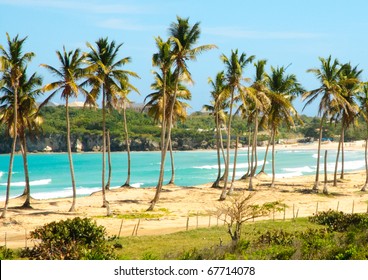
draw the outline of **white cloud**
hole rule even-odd
[[[0,0],[0,4],[3,4],[15,6],[28,6],[30,7],[53,8],[69,10],[77,10],[99,14],[135,14],[150,13],[153,9],[153,7],[139,5],[121,4],[117,1],[113,4],[108,3],[108,1],[90,1],[86,0],[80,1],[64,1],[58,0],[54,1],[46,0]],[[119,4],[114,4],[117,2]]]
[[[97,26],[109,29],[123,30],[136,31],[161,30],[166,27],[151,25],[143,25],[137,22],[135,22],[123,19],[117,18],[109,18],[111,19],[104,20],[97,23]]]
[[[303,32],[297,32],[279,31],[273,32],[275,31],[261,31],[247,30],[237,27],[217,27],[213,28],[203,28],[203,32],[210,35],[214,35],[218,36],[236,38],[264,39],[309,39],[318,38],[323,36],[323,34]]]

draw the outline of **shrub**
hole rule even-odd
[[[0,249],[0,260],[9,260],[14,258],[14,252],[10,249],[6,248],[5,246],[1,246]]]
[[[327,225],[330,230],[334,231],[343,232],[347,231],[350,227],[354,227],[362,229],[368,229],[368,214],[360,214],[356,213],[352,214],[344,214],[346,213],[330,210],[321,212],[309,218],[310,221],[321,225]]]
[[[74,260],[79,259],[114,259],[113,248],[107,244],[107,240],[105,238],[105,228],[101,226],[97,226],[91,219],[86,218],[82,219],[78,217],[77,218],[64,220],[47,224],[31,232],[30,234],[33,239],[41,241],[40,243],[31,249],[24,249],[23,256],[33,259]]]

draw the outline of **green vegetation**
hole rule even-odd
[[[26,249],[22,251],[22,257],[40,260],[44,259],[53,260],[76,260],[83,259],[88,260],[115,259],[112,246],[107,243],[107,240],[105,234],[105,228],[101,226],[97,226],[91,219],[86,218],[82,219],[78,217],[77,218],[64,220],[47,224],[31,232],[31,237],[36,240],[40,240],[40,243],[31,249],[26,248]]]
[[[186,122],[179,122],[173,129],[173,139],[188,138],[195,140],[195,142],[206,141],[210,143],[214,143],[214,122],[213,117],[205,113],[195,112],[188,116]],[[70,108],[72,135],[76,136],[91,135],[101,135],[101,109],[92,109]],[[153,120],[143,113],[127,110],[127,117],[131,138],[147,138],[159,141],[160,133],[160,129],[158,125],[154,124]],[[44,120],[42,127],[42,136],[48,136],[58,134],[65,134],[66,125],[65,122],[65,110],[64,106],[59,106],[55,107],[42,107],[41,114]],[[287,127],[281,126],[278,138],[281,139],[306,138],[310,137],[314,138],[318,138],[318,130],[320,118],[302,115],[301,118],[304,124],[299,124],[294,130],[288,131]],[[112,142],[119,140],[123,141],[123,120],[121,115],[116,111],[112,111],[107,117],[107,123],[110,128]],[[346,133],[346,140],[350,141],[363,140],[366,128],[362,119],[357,125],[348,129]],[[335,138],[339,133],[340,125],[326,122],[325,127],[325,134],[326,138]],[[245,131],[246,125],[244,121],[239,117],[235,117],[232,124],[240,131]],[[246,144],[248,140],[247,136],[243,135],[240,139],[241,144]],[[268,139],[267,133],[259,136],[259,142]],[[4,125],[0,125],[0,132],[5,130]]]
[[[11,250],[4,247],[0,247],[0,259],[18,259],[22,258],[31,259],[141,259],[145,260],[154,259],[242,259],[265,260],[281,260],[285,259],[298,260],[368,260],[368,214],[347,214],[331,211],[321,212],[313,217],[282,221],[268,221],[250,222],[243,224],[240,241],[234,247],[225,225],[179,232],[165,235],[144,236],[112,237],[108,240],[105,236],[105,229],[88,219],[76,219],[50,223],[34,231],[32,237],[41,241],[34,249]]]

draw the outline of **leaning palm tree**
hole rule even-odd
[[[332,60],[331,55],[326,59],[320,57],[321,67],[307,70],[307,72],[313,73],[320,82],[320,86],[316,89],[303,93],[302,98],[306,103],[303,109],[314,102],[317,98],[321,97],[318,108],[318,113],[321,117],[319,130],[319,134],[317,158],[317,165],[314,185],[312,190],[318,192],[319,182],[320,154],[323,129],[323,124],[327,118],[331,117],[338,107],[344,108],[346,105],[346,101],[341,94],[341,86],[339,83],[339,77],[345,66],[341,66],[337,59]]]
[[[30,199],[31,199],[30,190],[30,185],[27,155],[27,137],[33,137],[40,132],[40,125],[42,122],[42,118],[38,116],[38,106],[35,98],[41,94],[42,78],[35,73],[28,79],[26,73],[26,69],[22,69],[22,75],[19,80],[18,102],[17,125],[17,133],[19,136],[19,140],[23,162],[25,181],[25,188],[22,196],[25,196],[25,201],[22,207],[25,208],[31,208]],[[13,118],[14,116],[13,112],[14,108],[14,93],[10,85],[10,81],[5,79],[5,86],[1,87],[0,92],[4,94],[0,99],[0,123],[4,123],[7,127],[7,131],[9,135],[12,135],[14,128]]]
[[[21,77],[23,73],[23,69],[26,68],[27,63],[31,61],[35,54],[31,52],[23,53],[22,51],[23,45],[27,37],[19,40],[18,35],[12,39],[10,37],[8,33],[5,35],[7,36],[8,50],[1,45],[0,46],[0,71],[3,75],[3,79],[8,79],[10,82],[10,86],[12,90],[14,95],[13,114],[13,118],[14,128],[18,127],[17,126],[18,120],[18,100],[19,82]],[[13,129],[12,137],[13,139],[8,172],[7,185],[5,204],[1,218],[5,218],[7,213],[8,206],[10,193],[10,188],[12,173],[15,149],[16,149],[17,135],[17,129]]]
[[[303,89],[297,80],[296,76],[292,74],[288,75],[285,72],[286,68],[282,67],[276,67],[278,68],[271,67],[271,74],[267,78],[267,85],[269,89],[268,94],[270,101],[270,107],[267,112],[269,120],[269,126],[271,130],[272,156],[272,178],[271,187],[274,187],[275,183],[275,138],[282,123],[286,124],[288,128],[295,127],[295,120],[299,120],[297,113],[292,103],[296,96],[302,93]]]
[[[366,123],[366,127],[367,127],[366,131],[365,156],[366,179],[361,191],[367,191],[368,185],[368,84],[364,84],[362,91],[357,95],[357,98],[360,104],[360,113],[363,117]]]
[[[92,88],[91,92],[88,96],[87,103],[95,105],[97,99],[102,92],[102,187],[103,207],[107,207],[108,203],[106,199],[105,186],[105,173],[106,133],[106,111],[114,106],[114,98],[122,92],[120,85],[125,83],[128,76],[139,77],[135,72],[124,70],[120,68],[130,62],[131,58],[127,57],[118,60],[118,52],[122,45],[122,44],[116,45],[115,41],[109,42],[107,38],[101,38],[96,41],[96,47],[87,42],[87,47],[91,50],[87,55],[87,61],[90,65],[87,70],[91,73],[88,81]]]
[[[82,67],[84,63],[84,56],[79,49],[72,51],[66,51],[65,47],[63,47],[63,52],[56,51],[60,66],[58,68],[45,64],[40,64],[47,69],[56,77],[57,80],[44,86],[43,91],[53,91],[40,106],[41,107],[48,103],[57,93],[61,93],[61,98],[65,100],[65,108],[66,122],[67,138],[66,136],[70,172],[73,195],[73,202],[68,212],[74,212],[76,203],[76,189],[75,176],[72,156],[71,143],[70,118],[69,111],[69,99],[77,96],[79,92],[85,92],[81,84],[77,83],[85,76],[85,72]]]
[[[164,145],[160,148],[162,149],[160,173],[155,195],[148,210],[153,210],[156,203],[158,202],[162,188],[164,173],[164,168],[166,156],[166,153],[168,149],[171,137],[171,132],[173,120],[173,113],[177,95],[180,80],[184,79],[190,82],[193,82],[186,62],[189,60],[195,60],[200,53],[215,48],[215,45],[206,45],[194,47],[198,40],[200,35],[199,21],[192,26],[189,23],[189,18],[184,19],[180,17],[177,17],[177,22],[174,22],[170,25],[169,32],[171,44],[170,58],[169,59],[174,67],[173,73],[176,76],[175,89],[172,97],[169,97],[172,101],[168,109],[169,115],[168,120],[166,125],[167,129],[167,134],[164,140]]]
[[[243,75],[243,71],[247,64],[251,63],[255,57],[253,56],[246,57],[248,56],[244,53],[238,54],[238,50],[232,50],[229,58],[223,54],[221,57],[222,62],[225,64],[226,71],[225,72],[225,81],[226,89],[225,93],[229,95],[230,102],[229,103],[229,113],[227,125],[226,159],[225,161],[224,184],[219,200],[225,200],[227,192],[227,187],[229,175],[230,151],[231,139],[231,126],[233,114],[233,108],[235,99],[237,94],[244,91],[244,87],[242,83],[244,79]]]

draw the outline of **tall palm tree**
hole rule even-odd
[[[267,114],[267,111],[270,106],[270,101],[267,95],[268,90],[267,85],[267,75],[264,69],[266,64],[266,60],[258,60],[254,65],[256,69],[256,73],[254,81],[251,86],[246,89],[246,95],[241,94],[242,101],[244,106],[247,107],[249,112],[248,123],[254,123],[254,128],[252,144],[251,162],[249,178],[249,190],[253,190],[253,178],[255,174],[257,167],[257,140],[259,125],[259,118],[261,118],[261,124],[265,124],[265,118]]]
[[[68,156],[73,196],[73,200],[69,212],[74,212],[76,205],[76,188],[75,175],[72,156],[71,143],[70,118],[69,109],[69,98],[77,97],[79,92],[86,93],[82,85],[78,83],[86,74],[84,69],[82,68],[84,64],[85,55],[83,55],[79,49],[72,51],[66,51],[65,47],[63,47],[63,52],[55,51],[59,61],[59,67],[55,67],[45,64],[41,64],[41,66],[47,69],[56,77],[57,80],[44,86],[43,91],[53,91],[40,106],[41,107],[48,103],[57,93],[60,93],[62,99],[65,99],[65,110],[66,120],[67,138],[66,136],[67,144]]]
[[[232,50],[229,58],[224,55],[224,54],[220,57],[226,68],[225,75],[225,84],[227,89],[226,93],[230,95],[229,109],[229,113],[227,127],[227,138],[225,167],[224,178],[224,185],[219,200],[225,200],[226,198],[227,188],[229,173],[230,152],[231,136],[231,127],[233,112],[234,101],[237,94],[244,91],[244,87],[242,83],[244,79],[243,75],[243,71],[247,64],[251,63],[255,56],[248,56],[244,53],[239,54],[237,50]]]
[[[17,124],[17,128],[23,163],[25,179],[25,188],[23,194],[26,198],[22,207],[27,208],[31,208],[30,199],[30,184],[28,168],[27,151],[27,134],[29,137],[33,137],[39,132],[42,121],[42,118],[38,116],[38,106],[35,98],[41,94],[42,78],[35,73],[28,79],[25,68],[19,80],[18,103]],[[14,124],[13,120],[14,116],[13,109],[14,111],[14,94],[10,80],[5,80],[5,86],[0,88],[0,92],[4,93],[0,100],[0,123],[4,123],[7,127],[8,135],[12,135],[14,128]]]
[[[113,102],[115,107],[120,111],[121,110],[122,111],[124,127],[125,140],[127,155],[127,178],[125,182],[121,187],[130,187],[131,171],[131,166],[130,145],[128,127],[128,125],[126,113],[127,107],[130,102],[128,98],[128,96],[131,91],[136,91],[134,92],[139,93],[138,89],[133,86],[129,81],[128,79],[124,80],[123,78],[121,85],[120,83],[121,92],[115,97]]]
[[[226,122],[226,115],[225,111],[227,107],[226,99],[222,98],[227,95],[224,94],[225,88],[224,81],[225,83],[225,75],[223,71],[220,71],[216,76],[215,80],[209,79],[209,83],[212,87],[211,96],[212,98],[211,105],[204,105],[202,108],[214,116],[215,121],[216,141],[217,158],[218,168],[218,173],[217,177],[212,186],[214,188],[220,187],[220,181],[222,177],[221,166],[221,153],[224,155],[223,143],[222,138],[222,134],[221,130],[223,126]],[[223,155],[223,161],[225,158]]]
[[[153,210],[156,203],[158,202],[162,188],[165,160],[171,137],[171,132],[173,120],[173,113],[180,80],[188,80],[189,82],[193,82],[186,61],[195,60],[200,53],[215,48],[215,45],[205,45],[194,47],[199,38],[200,34],[199,22],[195,23],[192,27],[189,23],[189,18],[184,19],[178,16],[177,18],[177,22],[174,22],[170,25],[169,32],[171,44],[170,59],[174,68],[173,72],[176,77],[175,88],[174,95],[170,98],[172,99],[171,106],[168,108],[169,112],[169,116],[167,124],[167,136],[165,137],[164,146],[162,146],[161,163],[160,173],[155,195],[148,210]]]
[[[95,41],[96,47],[87,42],[87,47],[91,50],[87,55],[87,60],[90,65],[87,70],[92,74],[89,79],[89,83],[93,87],[88,97],[87,103],[96,104],[96,101],[102,92],[102,175],[102,185],[103,207],[107,207],[108,203],[106,199],[105,186],[105,170],[106,162],[105,164],[106,142],[106,110],[114,106],[114,98],[122,92],[121,85],[127,82],[127,76],[140,77],[134,72],[121,69],[121,67],[130,62],[131,58],[127,57],[118,60],[118,52],[122,45],[122,44],[116,45],[115,41],[109,42],[108,38],[101,38]]]
[[[366,175],[366,179],[361,191],[367,191],[368,185],[368,85],[366,82],[363,87],[362,91],[357,95],[358,100],[360,104],[360,113],[363,117],[366,123],[367,129],[366,129],[365,158]]]
[[[296,76],[292,74],[285,74],[286,68],[282,67],[276,67],[278,68],[271,67],[271,74],[268,75],[267,82],[269,90],[268,95],[271,102],[269,110],[267,112],[269,120],[269,126],[271,130],[272,156],[272,178],[271,187],[274,187],[275,181],[275,138],[278,132],[278,129],[283,122],[289,128],[296,126],[294,120],[299,120],[297,113],[292,103],[296,96],[302,93],[303,89],[297,80]]]
[[[319,134],[317,158],[317,166],[315,180],[313,190],[318,192],[319,182],[320,154],[323,129],[323,124],[327,118],[330,118],[339,106],[343,108],[346,106],[346,101],[341,94],[341,86],[339,83],[339,76],[346,66],[342,66],[337,59],[332,60],[331,55],[327,59],[320,57],[319,59],[321,64],[320,68],[313,68],[306,71],[310,73],[313,73],[320,82],[320,86],[316,89],[309,91],[303,93],[302,98],[306,103],[303,109],[307,106],[313,103],[316,99],[320,97],[320,100],[318,109],[318,113],[321,117],[319,130]]]
[[[163,85],[163,78],[159,73],[155,72],[155,82],[151,84],[151,88],[156,91],[146,96],[145,100],[145,104],[144,108],[148,108],[148,115],[153,118],[156,123],[161,123],[161,126],[168,122],[169,112],[165,108],[171,107],[172,98],[175,87],[176,78],[174,74],[169,70],[166,74],[166,86]],[[186,109],[190,106],[183,100],[191,100],[191,94],[187,87],[183,84],[179,82],[177,97],[174,104],[173,123],[174,123],[178,120],[185,121],[187,117],[187,113]],[[174,184],[175,176],[174,159],[172,151],[172,146],[171,135],[170,135],[169,146],[172,168],[172,174],[170,179],[169,184]],[[163,95],[163,88],[165,88],[166,98]],[[163,115],[164,109],[166,116]]]
[[[341,122],[341,134],[337,154],[335,165],[334,180],[334,186],[337,186],[337,171],[339,155],[341,148],[341,154],[342,158],[341,165],[341,175],[340,179],[344,179],[344,140],[345,130],[352,124],[356,121],[359,111],[359,106],[356,104],[355,99],[356,94],[361,90],[361,83],[359,77],[363,70],[358,70],[357,66],[353,67],[349,64],[345,64],[342,72],[340,72],[339,79],[339,83],[341,87],[341,94],[346,102],[339,104],[334,115],[335,123]]]
[[[8,51],[0,44],[0,71],[3,75],[3,79],[8,79],[10,82],[10,86],[14,94],[13,117],[14,128],[17,127],[18,119],[18,100],[19,82],[21,77],[23,73],[23,69],[26,68],[27,63],[31,61],[34,56],[33,52],[22,53],[23,45],[27,37],[19,40],[18,35],[11,39],[8,33],[6,34],[8,46]],[[14,129],[12,135],[13,140],[11,153],[10,158],[7,182],[7,186],[5,204],[1,218],[5,218],[7,212],[9,200],[11,179],[12,173],[15,149],[16,149],[17,135],[17,129]]]

